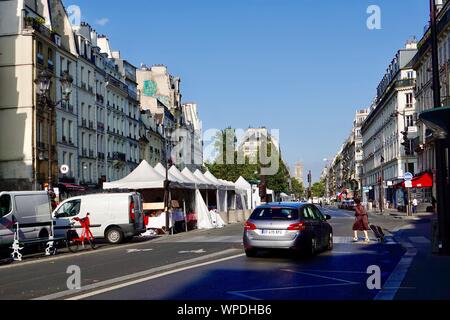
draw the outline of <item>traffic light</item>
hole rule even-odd
[[[308,174],[307,180],[308,178],[308,183],[311,183],[312,181],[312,175],[310,171]]]
[[[408,136],[408,131],[406,128],[406,130],[401,132],[401,133],[403,137],[403,142],[400,144],[404,146],[405,150],[405,154],[407,155],[411,155],[410,140]]]

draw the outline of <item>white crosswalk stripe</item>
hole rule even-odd
[[[176,242],[181,243],[242,243],[243,241],[242,236],[218,236],[214,237],[208,236],[195,236],[197,237],[188,238],[176,241]]]
[[[364,239],[359,239],[356,243],[351,236],[334,236],[334,244],[364,244],[368,245],[373,244],[378,242],[379,241],[375,238],[370,238],[371,242],[370,243],[366,243],[365,244]],[[397,242],[391,237],[385,237],[385,240],[383,244],[390,245],[397,244]]]

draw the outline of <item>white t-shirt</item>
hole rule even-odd
[[[417,199],[414,199],[412,203],[414,205],[412,206],[417,206],[418,204],[418,203]]]

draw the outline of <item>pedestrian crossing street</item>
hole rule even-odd
[[[243,243],[242,236],[212,236],[204,235],[202,236],[197,236],[190,238],[175,240],[175,242],[180,243]],[[366,244],[362,238],[357,242],[354,242],[353,237],[349,236],[334,236],[334,244],[344,244],[367,245],[372,245],[378,242],[376,238],[371,238],[371,242]],[[389,245],[398,244],[392,237],[386,237],[384,244]]]

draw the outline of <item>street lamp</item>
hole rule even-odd
[[[168,175],[169,171],[169,170],[173,164],[173,160],[170,154],[166,161],[165,181],[164,182],[164,210],[166,214],[166,232],[169,232],[170,228],[169,204],[170,188],[170,183]],[[167,141],[166,146],[166,157],[167,157],[170,151],[169,145],[170,145],[172,137],[172,131],[169,127],[165,127],[165,137],[170,141]]]
[[[51,130],[52,122],[53,109],[63,101],[69,101],[72,90],[73,79],[71,75],[66,70],[62,75],[60,79],[61,84],[62,88],[62,99],[54,103],[50,100],[49,94],[53,75],[47,70],[43,70],[38,74],[37,78],[34,82],[38,87],[37,93],[40,101],[48,111],[48,179],[48,189],[49,191],[53,189],[52,184],[52,128]]]

